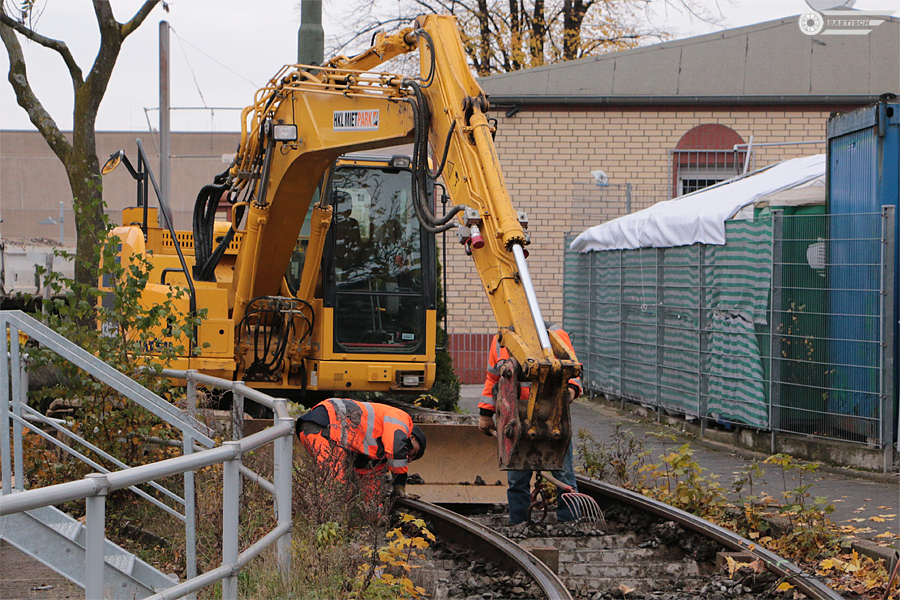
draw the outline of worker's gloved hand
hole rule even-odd
[[[481,415],[479,421],[479,428],[484,434],[489,436],[494,435],[494,432],[496,432],[496,428],[493,417],[485,415]]]
[[[393,493],[395,496],[404,498],[408,497],[406,490],[406,485],[393,485]]]
[[[569,402],[570,404],[574,401],[577,396],[577,392],[575,388],[570,386],[569,388],[568,386]]]

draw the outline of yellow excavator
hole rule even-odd
[[[141,300],[149,305],[166,298],[174,286],[189,290],[177,307],[186,314],[205,314],[186,353],[172,368],[197,370],[259,388],[338,394],[354,391],[426,391],[435,377],[436,310],[435,234],[456,227],[464,251],[471,256],[510,355],[498,393],[498,436],[501,469],[560,469],[571,434],[566,384],[582,367],[556,334],[546,329],[527,267],[527,215],[513,209],[493,142],[496,125],[487,115],[488,101],[469,70],[454,17],[430,15],[418,18],[412,27],[376,36],[372,47],[353,57],[337,56],[318,66],[284,66],[243,112],[240,145],[231,167],[198,194],[192,232],[175,231],[164,205],[161,216],[168,227],[155,227],[157,213],[146,204],[146,180],[138,207],[125,209],[122,226],[113,232],[121,239],[120,259],[126,266],[131,257],[152,251],[153,273]],[[371,71],[387,59],[419,50],[420,73],[416,77]],[[409,156],[378,156],[373,150],[412,143]],[[441,189],[453,207],[442,216],[436,215],[435,189]],[[531,383],[529,399],[518,400],[518,381]],[[227,220],[215,219],[222,206],[230,213]],[[110,167],[122,159],[122,152],[111,157]]]

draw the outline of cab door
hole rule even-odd
[[[434,238],[423,231],[415,216],[411,193],[411,171],[401,168],[355,164],[337,167],[333,173],[330,187],[333,209],[333,221],[326,244],[330,257],[326,267],[325,306],[333,308],[333,349],[334,353],[426,355],[426,311],[435,309],[435,271]]]

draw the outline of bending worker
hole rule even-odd
[[[499,345],[499,338],[496,333],[492,338],[489,353],[485,383],[479,408],[480,415],[479,428],[487,435],[493,435],[496,431],[495,421],[497,384],[500,378],[500,362],[510,359],[508,351]],[[531,498],[531,482],[533,471],[525,471],[507,470],[508,486],[507,494],[511,525],[527,521]],[[568,486],[564,489],[557,489],[557,493],[577,492],[577,485],[573,465],[573,444],[571,440],[564,459],[563,471],[551,471],[552,476],[560,482]],[[568,381],[569,404],[582,393],[581,378],[573,378]],[[571,521],[574,517],[565,502],[557,501],[557,521]],[[559,327],[545,322],[546,329],[555,332],[574,354],[574,349],[567,333]],[[522,382],[520,386],[520,399],[527,399],[530,392],[529,382]]]
[[[387,469],[393,476],[393,488],[398,495],[405,496],[409,462],[421,458],[425,451],[426,439],[421,429],[414,425],[409,415],[402,410],[383,404],[353,401],[349,399],[332,398],[319,403],[309,412],[297,420],[296,433],[306,449],[321,465],[334,456],[335,449],[340,448],[349,459],[357,473],[362,477],[370,477]],[[343,468],[344,460],[337,460],[338,468]],[[343,477],[343,471],[337,475]]]

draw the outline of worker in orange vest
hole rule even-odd
[[[496,428],[494,417],[496,410],[495,402],[497,385],[500,378],[500,366],[503,360],[509,360],[509,352],[499,344],[499,337],[495,334],[491,340],[484,388],[481,401],[478,405],[480,414],[479,427],[485,435],[494,435]],[[531,500],[530,489],[533,471],[507,470],[508,487],[507,494],[510,516],[510,523],[514,525],[526,521]],[[558,489],[558,493],[577,492],[577,486],[573,464],[573,444],[571,440],[564,459],[563,471],[550,471],[553,477],[568,487],[562,489]],[[568,383],[569,403],[582,394],[581,377],[570,379]],[[559,327],[545,322],[545,326],[549,331],[554,331],[569,348],[574,356],[575,352],[568,334]],[[574,518],[568,507],[562,502],[557,502],[557,520],[568,521]],[[530,392],[529,382],[522,382],[520,386],[520,399],[527,399]]]
[[[383,404],[354,401],[349,399],[332,398],[319,403],[309,412],[297,420],[296,433],[308,452],[322,465],[335,457],[335,450],[340,448],[351,461],[356,472],[364,478],[388,470],[393,476],[394,493],[405,497],[409,462],[421,458],[425,451],[426,439],[421,429],[414,425],[409,415],[402,410]],[[338,469],[342,469],[343,460],[335,460]],[[337,476],[343,478],[343,471]]]

